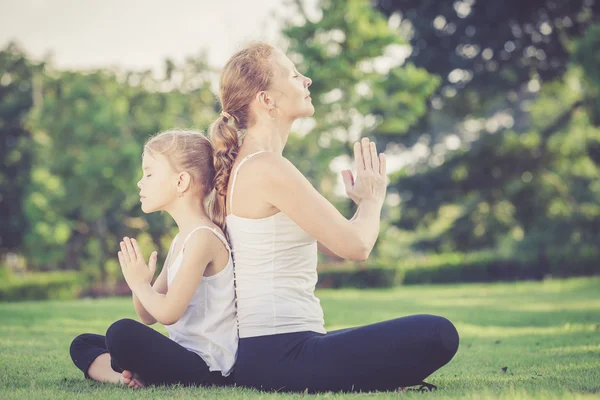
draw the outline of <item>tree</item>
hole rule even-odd
[[[26,252],[31,267],[39,269],[85,269],[93,275],[99,270],[101,280],[105,281],[118,267],[115,258],[119,239],[126,235],[134,237],[147,232],[150,237],[145,243],[157,247],[162,256],[166,255],[165,237],[171,233],[174,224],[160,214],[146,216],[140,211],[137,184],[141,172],[141,156],[143,144],[152,134],[175,127],[206,127],[215,116],[215,100],[210,89],[210,71],[201,57],[188,59],[181,67],[167,61],[167,77],[163,80],[156,79],[148,72],[137,73],[103,70],[80,72],[45,70],[38,87],[42,99],[31,112],[29,122],[35,143],[35,159],[26,210],[32,229],[27,236]]]
[[[462,117],[485,108],[499,96],[510,94],[515,101],[514,94],[534,78],[544,82],[564,75],[570,56],[569,47],[573,39],[581,37],[600,10],[598,2],[584,0],[546,0],[490,2],[471,0],[460,0],[448,2],[405,0],[378,0],[375,6],[391,19],[401,20],[399,29],[410,41],[413,50],[407,60],[444,79],[439,92],[442,96],[436,106],[441,108],[446,99],[450,99],[451,109],[446,111]]]
[[[430,111],[419,127],[431,131],[432,148],[441,145],[443,152],[433,152],[419,164],[398,172],[394,186],[402,195],[402,217],[398,221],[399,226],[412,229],[426,229],[444,219],[446,228],[429,236],[419,244],[428,249],[469,251],[475,249],[506,246],[517,254],[527,254],[544,262],[568,265],[567,258],[575,256],[590,260],[599,255],[592,244],[598,241],[597,225],[599,221],[597,177],[599,171],[593,161],[598,148],[597,85],[593,85],[600,64],[594,55],[598,40],[598,31],[593,22],[598,19],[598,5],[587,1],[546,1],[500,3],[465,1],[450,3],[399,1],[378,2],[378,7],[390,15],[398,11],[405,20],[400,25],[410,37],[413,52],[408,60],[442,76],[445,82],[432,101]],[[460,138],[463,144],[455,151],[442,145],[450,135]]]
[[[290,136],[287,154],[324,194],[333,199],[337,180],[331,173],[331,164],[340,159],[348,165],[353,155],[352,143],[363,136],[372,135],[378,137],[379,151],[405,133],[426,112],[426,100],[436,88],[438,81],[424,70],[409,64],[399,68],[403,62],[402,52],[406,43],[397,32],[390,28],[384,18],[365,0],[323,0],[316,3],[317,15],[310,16],[303,1],[295,2],[300,17],[288,22],[283,32],[289,46],[289,55],[303,73],[312,79],[311,93],[316,111],[309,132],[304,136]]]
[[[29,178],[32,155],[30,132],[23,127],[23,122],[33,103],[33,76],[39,67],[27,59],[26,55],[14,44],[10,44],[0,51],[0,159],[2,163],[0,167],[0,214],[1,218],[0,229],[0,255],[6,252],[17,252],[21,244],[24,233],[28,228],[28,223],[22,211],[22,203],[25,191]]]

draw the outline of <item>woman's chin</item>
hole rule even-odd
[[[311,102],[310,105],[305,112],[306,113],[303,113],[302,117],[310,117],[314,115],[315,111],[315,109]]]

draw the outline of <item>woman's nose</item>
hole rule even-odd
[[[312,80],[310,78],[306,77],[305,83],[305,87],[307,87],[311,86],[312,82]]]
[[[137,186],[140,190],[141,188],[141,181],[140,179],[137,183]]]

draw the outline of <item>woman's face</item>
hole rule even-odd
[[[311,79],[299,73],[295,66],[289,58],[279,50],[275,50],[271,57],[274,73],[272,84],[270,88],[267,92],[274,101],[274,105],[280,111],[271,111],[270,114],[274,118],[278,112],[280,117],[285,117],[293,119],[311,116],[314,114],[314,109],[308,88],[312,83]]]

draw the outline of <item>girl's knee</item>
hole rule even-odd
[[[107,347],[112,348],[121,344],[128,343],[129,339],[135,337],[134,333],[136,329],[138,322],[131,319],[122,319],[113,323],[108,329],[106,333],[106,343]]]
[[[85,336],[85,334],[82,334],[78,336],[71,342],[69,352],[72,359],[75,360],[77,354],[79,353],[80,349],[86,345]]]

